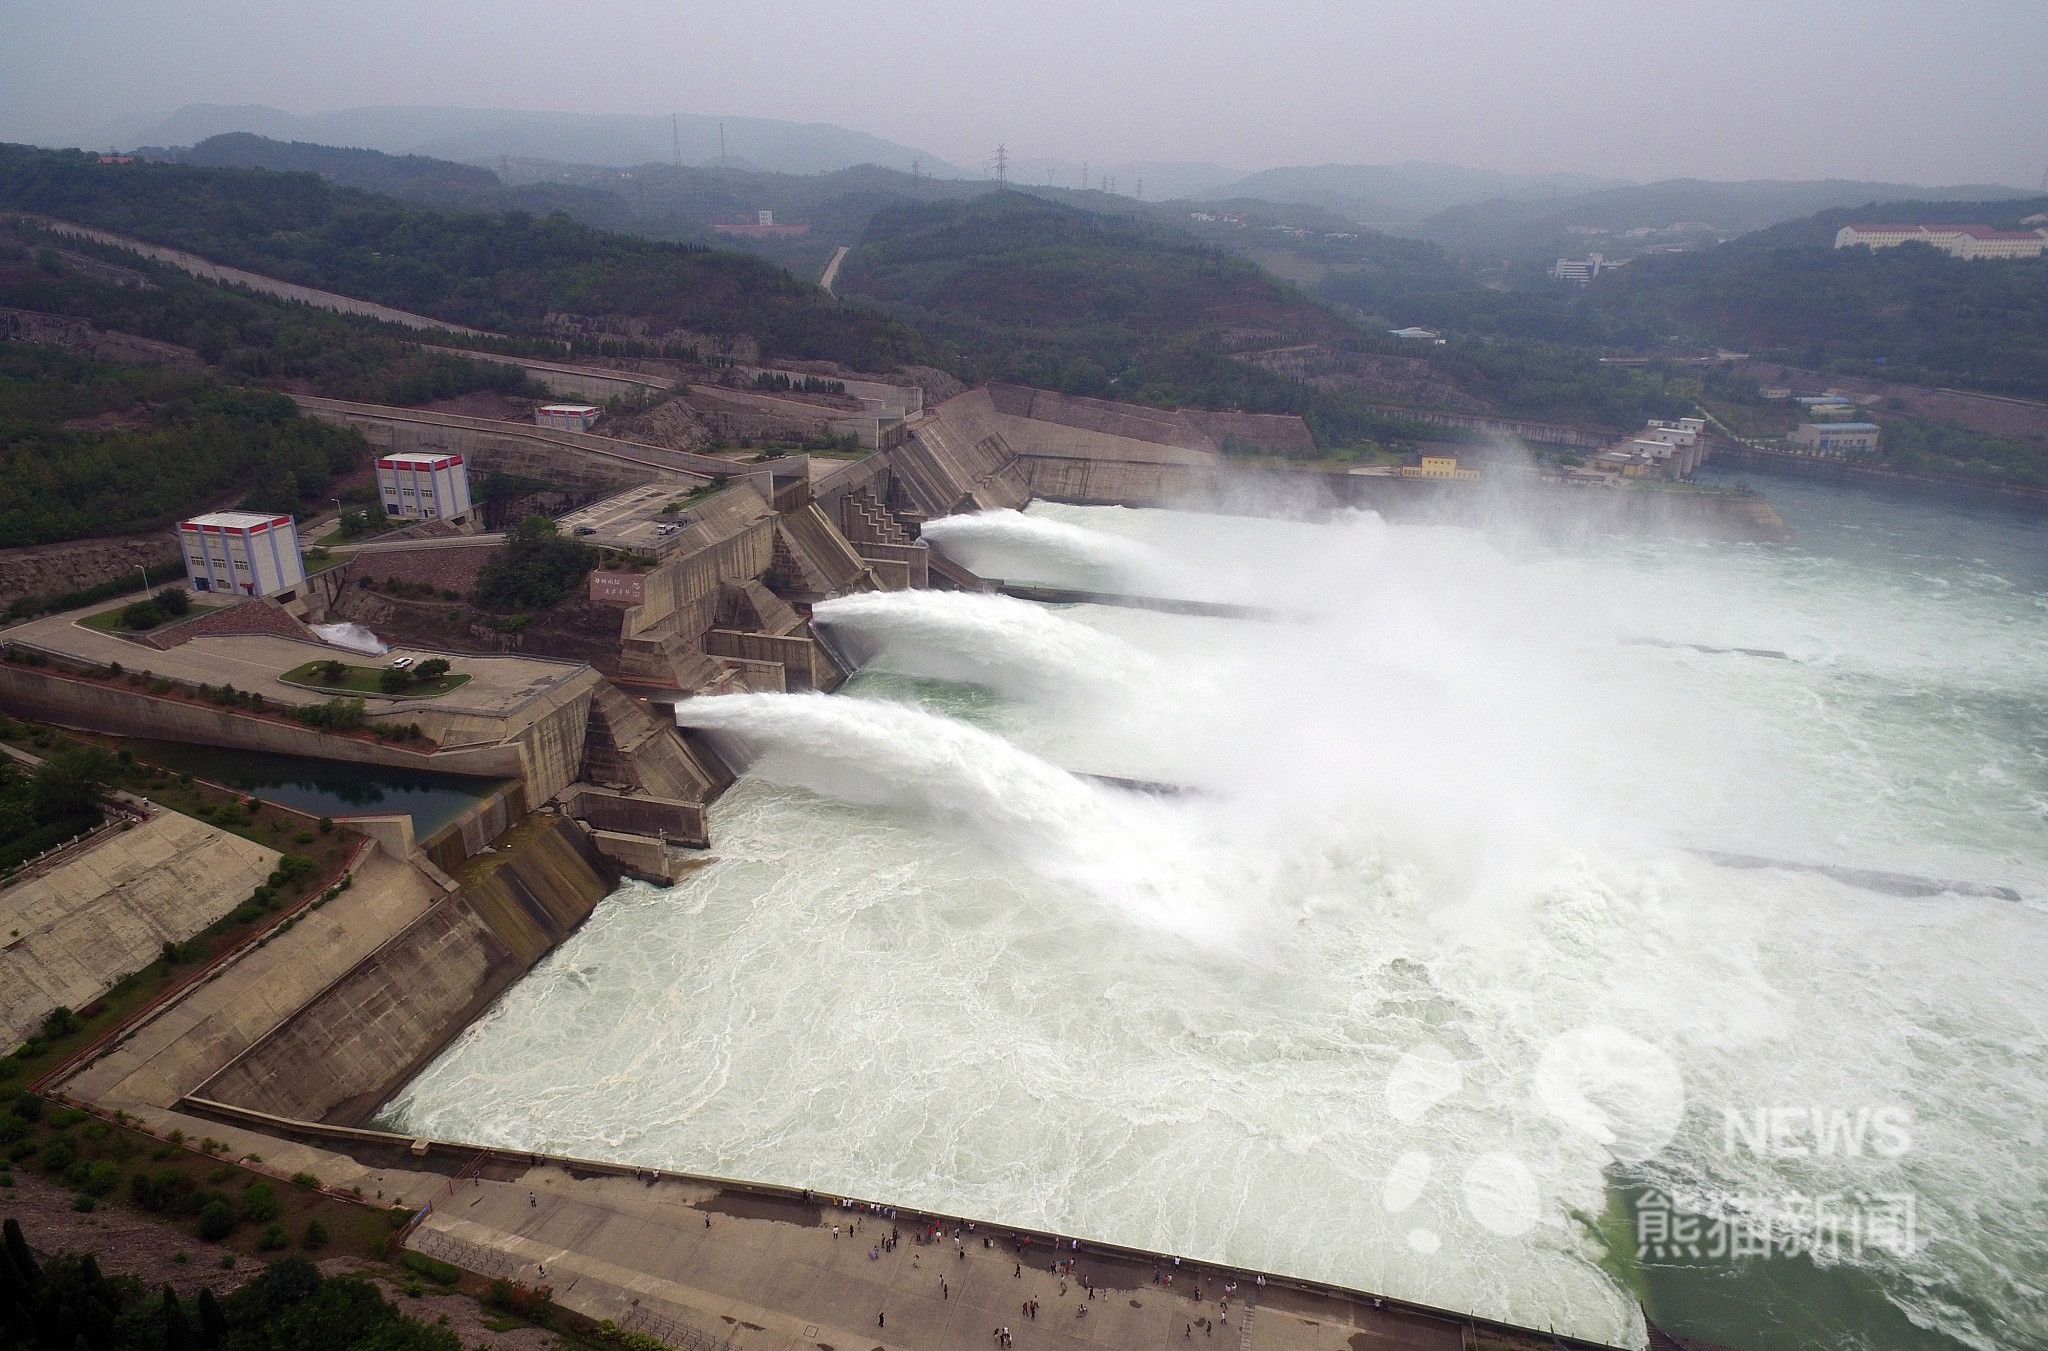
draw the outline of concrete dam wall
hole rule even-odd
[[[542,957],[584,921],[616,883],[618,873],[572,821],[548,817],[501,841],[505,859],[438,903],[266,1034],[189,1095],[202,1110],[207,1100],[293,1119],[351,1125],[362,1122]]]

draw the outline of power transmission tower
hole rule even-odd
[[[999,184],[1006,185],[1009,160],[1005,144],[999,144],[994,159],[997,180]]]
[[[1081,181],[1081,191],[1088,191],[1089,181],[1089,163],[1084,161],[1082,168]]]
[[[1139,200],[1143,200],[1143,182],[1142,177],[1136,178],[1135,197]]]
[[[721,168],[726,167],[727,162],[725,128],[722,119],[719,124],[719,132],[720,148],[719,163]]]
[[[680,147],[679,128],[679,114],[672,112],[672,139],[675,166],[679,171],[682,167],[682,159]]]

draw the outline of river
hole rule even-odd
[[[1261,623],[930,592],[846,599],[820,616],[876,659],[841,695],[690,700],[681,714],[758,757],[713,812],[714,861],[672,889],[630,883],[403,1091],[383,1119],[408,1131],[810,1186],[1309,1276],[1623,1344],[1642,1344],[1641,1298],[1673,1329],[1737,1347],[2045,1346],[2048,1003],[2048,527],[2038,518],[1774,479],[1767,491],[1800,538],[1792,546],[1594,539],[1563,548],[1516,532],[1389,527],[1367,514],[1299,521],[1055,506],[942,524],[929,533],[988,576],[1265,605],[1303,617]],[[2020,899],[1876,891],[1809,870],[1720,866],[1700,851],[2006,886]],[[1194,791],[1163,798],[1076,779],[1070,769],[1176,783]]]

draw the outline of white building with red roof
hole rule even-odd
[[[1839,229],[1835,242],[1836,249],[1861,246],[1875,250],[1910,243],[1924,243],[1960,259],[2020,259],[2041,257],[2048,244],[2048,228],[2022,232],[2007,232],[1976,224],[1850,224]]]
[[[470,514],[472,504],[467,470],[463,455],[455,454],[397,453],[378,458],[375,467],[383,508],[387,516],[400,519],[421,520],[439,519],[460,523]]]
[[[244,512],[216,512],[195,517],[179,523],[179,539],[192,591],[291,598],[304,583],[305,575],[293,516]]]

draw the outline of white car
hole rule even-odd
[[[415,658],[408,656],[402,656],[389,663],[391,669],[403,670],[413,666]]]

